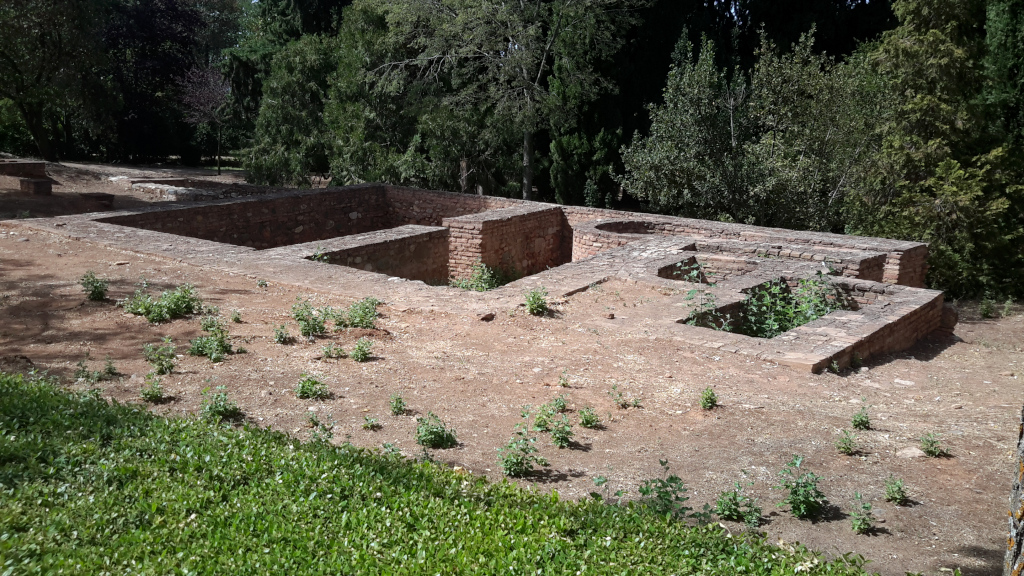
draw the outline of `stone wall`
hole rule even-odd
[[[556,207],[538,209],[533,206],[523,205],[491,210],[483,213],[444,219],[442,224],[449,228],[449,268],[453,277],[465,277],[469,275],[474,264],[481,262],[491,267],[522,275],[530,275],[564,263],[562,245],[562,212]]]
[[[1014,467],[1013,475],[1014,479],[1009,500],[1007,549],[1005,554],[1003,572],[1003,576],[1021,576],[1024,572],[1024,409],[1022,409],[1018,430],[1018,439],[1013,459]]]
[[[391,227],[388,209],[381,186],[361,186],[356,187],[289,193],[243,200],[225,201],[185,208],[155,209],[127,215],[104,218],[99,221],[260,249],[272,248],[379,230]]]
[[[418,280],[435,285],[446,285],[449,277],[448,264],[448,229],[443,228],[418,226],[404,226],[368,235],[366,244],[326,253],[329,263],[335,264],[412,280]]]

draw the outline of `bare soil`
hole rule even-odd
[[[574,498],[588,498],[597,476],[607,477],[610,494],[622,488],[632,498],[642,480],[665,475],[658,462],[663,458],[689,486],[690,504],[697,510],[738,481],[749,482],[767,517],[761,528],[772,540],[799,541],[832,557],[855,551],[872,561],[868,568],[886,575],[960,568],[965,575],[1000,573],[1020,411],[1024,315],[1018,305],[998,319],[980,320],[976,304],[964,303],[955,337],[928,339],[909,350],[848,373],[814,375],[729,354],[687,346],[645,329],[663,294],[646,287],[610,282],[558,303],[554,316],[532,318],[519,309],[503,310],[489,323],[468,315],[412,310],[402,302],[385,302],[377,331],[341,331],[308,343],[274,344],[273,328],[284,323],[297,336],[289,309],[299,296],[340,307],[370,293],[330,299],[269,280],[269,287],[260,288],[253,279],[0,224],[0,369],[44,369],[61,376],[71,389],[99,388],[108,398],[137,403],[148,365],[142,357],[142,345],[170,335],[184,354],[189,340],[201,334],[198,317],[154,325],[115,306],[144,275],[154,292],[193,282],[205,303],[219,307],[235,343],[248,349],[220,363],[182,354],[173,373],[162,380],[171,400],[149,408],[160,415],[187,416],[200,411],[204,390],[223,385],[251,422],[307,438],[309,413],[334,423],[334,441],[374,448],[390,442],[411,458],[423,455],[414,438],[416,418],[433,411],[457,430],[459,447],[429,452],[433,459],[500,480],[496,448],[507,442],[525,404],[536,406],[565,393],[574,423],[582,407],[596,407],[604,425],[594,431],[575,426],[576,441],[570,449],[557,449],[543,433],[538,444],[552,465],[519,482]],[[778,473],[794,454],[806,455],[805,468],[819,475],[830,506],[819,521],[800,521],[779,507]],[[851,457],[839,454],[833,444],[856,411],[867,405],[873,429],[857,433],[859,453]],[[349,349],[361,335],[374,340],[372,361],[323,360],[320,349],[330,341]],[[858,492],[876,508],[877,530],[863,537],[851,533],[849,516]],[[293,389],[303,373],[317,374],[327,382],[334,397],[324,401],[297,400]],[[928,432],[938,433],[951,455],[946,458],[896,456]],[[99,370],[108,355],[123,376],[94,384],[73,380],[76,363],[89,355],[89,369]],[[112,281],[108,301],[88,302],[77,280],[88,270]],[[891,474],[904,479],[913,502],[903,508],[884,501],[884,480]],[[707,385],[716,389],[721,405],[713,411],[700,410],[697,398]],[[387,403],[391,394],[402,394],[411,409],[405,416],[390,416]],[[97,178],[97,191],[120,193],[118,203],[143,201]],[[641,406],[619,409],[609,394],[613,385]],[[376,418],[383,426],[377,431],[363,430],[364,417]],[[83,173],[98,168],[76,168],[78,187],[89,188]],[[0,213],[10,213],[10,195],[0,195]],[[242,323],[226,321],[234,309],[240,312]],[[729,531],[743,531],[743,525],[726,522]]]

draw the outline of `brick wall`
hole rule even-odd
[[[539,209],[528,204],[487,211],[483,213],[444,219],[442,224],[449,228],[449,269],[453,277],[465,277],[469,275],[474,264],[480,261],[490,267],[506,270],[512,269],[520,275],[529,275],[566,262],[565,253],[562,247],[563,235],[563,215],[557,207]]]
[[[102,222],[134,227],[260,249],[271,248],[378,230],[391,227],[388,208],[381,188],[376,185],[285,194],[279,196],[221,202],[186,208],[155,210],[101,219]]]
[[[374,243],[326,253],[331,264],[336,264],[413,280],[418,280],[435,285],[446,285],[449,277],[448,264],[448,229],[435,229],[425,232],[418,232],[409,234],[395,233],[391,231],[383,232],[373,239]]]

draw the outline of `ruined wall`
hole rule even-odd
[[[525,205],[524,201],[495,197],[447,192],[429,191],[393,186],[385,186],[385,198],[388,203],[390,220],[395,225],[412,224],[428,226],[440,226],[445,218],[453,218],[492,210]],[[536,207],[538,203],[529,203]]]
[[[562,248],[563,234],[563,215],[557,207],[539,209],[528,205],[522,205],[454,218],[443,219],[443,225],[449,228],[449,268],[453,277],[465,277],[469,275],[474,264],[480,261],[490,267],[506,270],[513,269],[518,275],[529,275],[566,262]]]
[[[155,210],[100,219],[104,222],[260,249],[283,246],[378,230],[391,227],[388,208],[381,188],[376,185],[341,189],[328,189],[246,200],[227,201],[186,208]]]
[[[422,233],[420,226],[408,226],[376,233],[369,244],[326,253],[329,263],[425,282],[429,284],[440,285],[447,284],[449,276],[448,265],[448,230],[435,228]]]

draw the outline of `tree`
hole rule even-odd
[[[90,73],[102,58],[98,24],[105,7],[98,1],[48,0],[6,0],[0,4],[0,70],[0,97],[11,100],[22,118],[41,156],[47,160],[56,160],[57,155],[52,142],[52,119],[56,105],[78,98],[82,77]]]
[[[388,52],[399,53],[404,46],[414,52],[411,56],[386,62],[372,71],[376,81],[389,86],[436,83],[444,86],[440,103],[452,109],[475,108],[486,111],[493,123],[501,124],[520,135],[522,197],[531,198],[535,173],[535,135],[549,124],[568,121],[575,113],[574,103],[589,101],[613,86],[597,72],[595,64],[613,55],[621,43],[619,32],[635,23],[628,10],[640,4],[639,0],[555,0],[543,2],[466,2],[459,0],[440,0],[436,2],[366,0],[386,20]],[[563,94],[571,92],[572,99],[561,98],[551,79],[557,78]]]
[[[216,151],[218,176],[221,174],[221,141],[223,125],[227,118],[227,106],[230,94],[230,87],[219,71],[211,67],[191,69],[181,81],[182,102],[186,111],[185,117],[187,121],[194,125],[205,124],[212,126],[216,132],[217,147]]]
[[[810,32],[786,55],[764,38],[754,69],[748,75],[740,69],[726,70],[717,67],[714,44],[706,40],[695,59],[687,39],[680,40],[678,63],[670,73],[663,104],[651,108],[652,124],[650,137],[634,139],[633,145],[622,149],[625,174],[620,180],[626,189],[654,209],[687,216],[802,229],[835,230],[842,228],[841,211],[845,195],[857,184],[860,165],[871,146],[872,129],[867,122],[879,102],[868,81],[856,68],[835,63],[831,58],[815,53]]]
[[[1010,145],[1019,148],[1024,147],[1024,0],[993,0],[987,3],[986,26],[986,75],[988,79],[985,92],[986,101],[994,108],[994,116],[1008,137]]]

